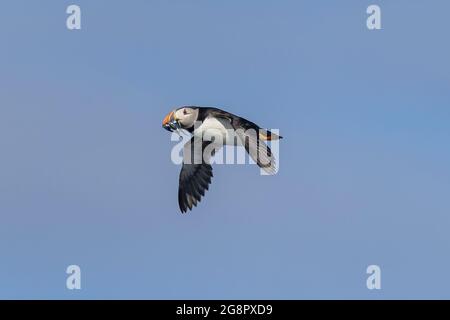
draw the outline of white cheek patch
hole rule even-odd
[[[179,120],[183,127],[188,128],[192,127],[194,125],[197,118],[195,114],[191,113],[192,114],[188,114],[184,115],[184,114],[179,117]]]

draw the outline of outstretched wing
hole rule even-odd
[[[260,137],[260,133],[253,130],[252,129],[244,131],[243,129],[237,129],[236,134],[249,155],[255,163],[269,175],[275,174],[277,172],[277,168],[275,158],[272,153],[270,148]]]
[[[210,160],[219,146],[209,141],[203,141],[198,138],[192,137],[190,141],[186,143],[183,149],[183,163],[179,178],[179,182],[178,201],[181,212],[184,213],[196,206],[209,188],[213,174]]]
[[[257,125],[250,121],[219,109],[213,109],[210,113],[217,117],[223,118],[228,120],[234,129],[240,141],[239,141],[245,148],[247,152],[254,162],[269,175],[274,174],[277,172],[276,160],[272,153],[270,147],[263,140],[267,141],[281,139],[282,137],[272,133],[272,132],[262,129]]]

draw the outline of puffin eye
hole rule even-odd
[[[183,115],[187,115],[188,113],[186,109],[183,110]]]

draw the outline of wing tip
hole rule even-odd
[[[188,165],[190,166],[194,166],[189,168],[195,168],[193,175],[184,176],[182,171],[186,168],[184,163],[183,167],[180,173],[180,179],[178,193],[178,197],[179,207],[182,214],[186,213],[196,207],[201,201],[205,195],[206,191],[209,190],[209,186],[211,183],[213,175],[213,169],[210,164],[194,165]]]

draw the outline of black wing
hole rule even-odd
[[[213,156],[216,149],[212,149],[209,156],[202,157],[205,149],[205,148],[212,144],[210,141],[202,141],[192,137],[190,141],[185,144],[183,151],[183,163],[179,179],[178,201],[181,212],[184,213],[196,206],[201,201],[201,197],[205,195],[205,191],[209,189],[209,185],[213,176],[212,167],[209,163],[210,156]],[[198,147],[196,144],[196,140],[198,144]]]

